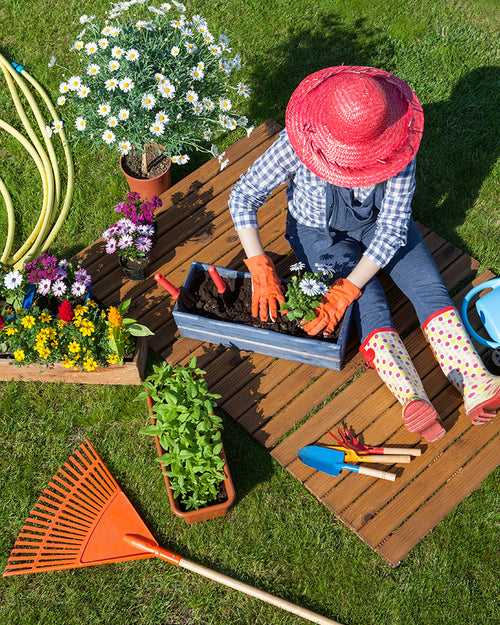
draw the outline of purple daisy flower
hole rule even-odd
[[[106,248],[106,253],[111,254],[115,252],[116,250],[116,240],[115,238],[111,238],[107,241]]]
[[[137,238],[136,242],[136,246],[139,251],[144,252],[148,252],[151,248],[152,243],[150,238],[143,236],[141,236]]]
[[[91,282],[91,277],[89,273],[84,269],[83,268],[78,270],[75,273],[75,281],[80,282],[86,286],[89,286]]]
[[[117,222],[117,225],[120,229],[122,234],[129,234],[133,233],[136,229],[136,227],[133,222],[129,219],[127,218],[123,218]]]
[[[71,288],[71,290],[72,294],[76,297],[80,297],[84,295],[86,291],[86,287],[83,283],[79,282],[74,282]]]
[[[154,227],[148,224],[141,224],[137,226],[137,232],[145,236],[152,237],[154,233]]]
[[[133,237],[129,234],[123,234],[118,241],[118,247],[121,249],[127,248],[132,246],[134,242]]]
[[[48,294],[51,288],[51,280],[46,278],[41,280],[38,284],[38,291],[40,295],[44,296]]]
[[[52,292],[56,297],[60,297],[64,295],[67,291],[67,287],[65,283],[61,280],[58,280],[53,283],[52,288]]]

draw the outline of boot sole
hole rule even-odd
[[[446,432],[436,411],[433,406],[426,402],[421,400],[414,400],[407,405],[403,411],[403,421],[406,428],[410,433],[418,432],[427,442],[434,442],[443,436]]]
[[[481,425],[489,422],[496,416],[497,412],[500,408],[500,389],[497,389],[491,398],[481,403],[468,412],[468,415],[471,420],[473,425]]]

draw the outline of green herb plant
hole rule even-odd
[[[156,423],[141,430],[141,434],[158,437],[165,454],[156,459],[164,465],[164,473],[168,476],[174,497],[188,510],[195,510],[205,506],[218,497],[220,483],[225,479],[224,467],[225,462],[221,455],[222,447],[221,437],[222,427],[222,420],[214,411],[219,395],[208,392],[203,370],[197,367],[196,357],[192,357],[187,366],[172,366],[165,362],[160,365],[154,365],[154,371],[143,383],[144,390],[137,396],[136,401],[143,400],[149,395],[154,404],[152,411]]]

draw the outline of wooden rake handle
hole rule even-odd
[[[186,559],[157,545],[156,543],[141,536],[127,534],[123,538],[125,542],[140,550],[152,553],[157,557],[175,565],[184,568],[251,596],[255,597],[265,602],[276,606],[320,625],[342,625],[336,621],[327,618],[244,583],[201,565]]]

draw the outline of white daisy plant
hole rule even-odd
[[[104,143],[122,155],[133,153],[144,154],[148,145],[156,146],[174,162],[182,164],[190,160],[185,151],[203,151],[210,154],[210,145],[228,132],[247,127],[248,120],[243,111],[235,112],[238,107],[250,94],[250,89],[242,82],[232,82],[232,73],[241,67],[240,55],[232,53],[227,36],[214,34],[203,17],[199,15],[188,16],[185,5],[179,2],[158,3],[147,0],[129,0],[122,2],[112,2],[103,17],[83,16],[78,20],[76,41],[70,48],[76,64],[62,77],[59,87],[59,103],[67,127],[74,130],[74,140],[83,140],[99,148]]]
[[[333,276],[333,268],[327,265],[316,265],[316,272],[305,271],[306,267],[303,262],[297,262],[289,268],[294,274],[288,283],[286,289],[285,300],[281,307],[281,311],[291,320],[303,321],[312,321],[315,317],[314,307],[318,307],[322,300],[321,297],[327,293]]]

